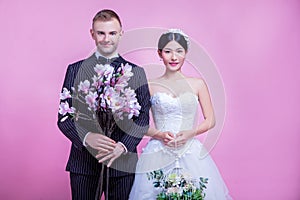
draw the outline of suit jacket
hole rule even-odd
[[[136,65],[127,61],[120,56],[110,64],[118,68],[119,65],[129,63],[132,67],[133,75],[129,81],[128,87],[134,89],[139,103],[141,107],[140,113],[138,117],[133,117],[131,120],[125,119],[117,123],[118,127],[114,131],[110,137],[117,142],[121,142],[126,146],[128,153],[117,158],[111,167],[110,172],[111,177],[123,176],[129,173],[134,173],[138,157],[136,147],[148,129],[149,125],[150,93],[149,95],[147,80],[144,70]],[[69,159],[67,163],[66,170],[75,173],[91,175],[96,175],[100,173],[102,166],[95,157],[96,151],[83,145],[83,137],[89,132],[102,132],[97,123],[91,121],[79,119],[77,122],[69,117],[61,123],[62,115],[58,114],[58,120],[57,125],[62,132],[72,143]],[[63,86],[69,90],[74,86],[76,90],[79,83],[87,79],[91,82],[95,73],[94,68],[97,63],[96,57],[94,54],[87,59],[79,61],[68,66]],[[74,107],[84,113],[88,114],[87,105],[73,99],[67,99],[69,105]]]

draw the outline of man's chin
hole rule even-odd
[[[108,50],[104,51],[102,48],[101,51],[98,50],[100,54],[106,57],[108,57],[114,53],[114,51],[106,49]]]

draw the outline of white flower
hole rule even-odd
[[[90,109],[95,111],[97,107],[97,103],[96,99],[98,96],[97,92],[92,92],[90,91],[88,95],[85,96],[86,103],[87,103]]]
[[[138,102],[136,98],[136,96],[135,91],[130,88],[126,88],[124,91],[125,104],[124,109],[123,107],[124,112],[128,113],[128,119],[130,119],[134,116],[138,116],[140,112],[138,111],[142,108],[141,107]]]
[[[110,68],[110,65],[106,64],[105,65],[101,64],[96,64],[96,67],[95,65],[94,69],[98,76],[103,76],[103,75],[108,68]]]
[[[117,113],[118,111],[119,115],[121,114],[120,111],[122,111],[122,107],[124,106],[124,98],[123,98],[118,94],[120,93],[115,92],[111,95],[110,102],[110,106],[112,110],[113,113]]]
[[[124,73],[123,76],[128,77],[129,77],[129,78],[133,76],[133,73],[131,72],[132,70],[132,66],[127,63],[124,65],[122,63],[122,68],[124,69]]]
[[[68,102],[61,102],[59,106],[59,113],[62,115],[66,115],[64,114],[71,113],[69,114],[75,113],[75,110],[77,110],[73,107],[70,108]]]
[[[94,75],[92,78],[93,82],[92,87],[98,88],[101,84],[101,82],[99,82],[99,80],[100,78]],[[99,86],[99,84],[100,84],[100,85]]]
[[[103,91],[101,95],[100,93],[101,104],[100,105],[101,107],[106,109],[109,108],[110,108],[111,102],[111,98],[114,93],[115,93],[114,88],[110,87],[111,86],[106,86]]]
[[[168,188],[166,193],[169,194],[174,194],[175,192],[175,194],[179,192],[179,188],[175,187],[172,187]]]
[[[66,88],[64,86],[63,91],[64,92],[60,93],[60,100],[64,100],[68,98],[72,98],[71,97],[70,91]]]
[[[106,70],[103,75],[104,77],[104,82],[106,85],[110,85],[110,84],[114,70],[114,68],[109,65],[107,66],[110,66],[106,68]]]
[[[127,63],[124,66],[123,64],[121,65],[122,71],[122,76],[120,77],[119,78],[117,82],[119,84],[126,84],[127,87],[128,83],[128,82],[133,75],[132,71],[131,73],[132,67],[132,66]]]
[[[80,92],[81,91],[86,94],[87,94],[90,88],[90,82],[87,80],[86,79],[83,83],[82,80],[78,86],[78,91]]]
[[[136,96],[135,91],[129,88],[125,88],[128,86],[128,82],[133,75],[132,71],[132,66],[128,64],[123,64],[115,71],[114,67],[108,64],[103,65],[101,64],[96,64],[94,68],[96,74],[88,80],[79,81],[81,82],[77,85],[77,92],[73,86],[71,92],[65,87],[60,95],[60,99],[63,100],[70,98],[74,98],[82,102],[82,98],[84,98],[87,108],[92,113],[88,114],[83,113],[85,112],[76,111],[74,107],[70,108],[68,102],[61,102],[59,106],[59,113],[63,115],[70,114],[78,121],[78,118],[87,119],[96,119],[95,112],[98,109],[106,110],[111,109],[115,116],[119,119],[123,119],[124,116],[126,116],[130,119],[134,116],[138,116],[141,108],[137,100]],[[66,116],[61,119],[65,120],[69,115]]]

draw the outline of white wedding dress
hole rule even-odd
[[[147,178],[147,172],[162,169],[164,173],[166,173],[175,167],[175,159],[178,158],[179,164],[185,172],[189,173],[194,178],[200,178],[198,177],[208,178],[207,189],[204,189],[205,196],[205,200],[222,200],[231,199],[226,186],[214,162],[209,155],[200,157],[200,154],[204,155],[205,148],[197,139],[193,138],[186,143],[182,148],[172,149],[167,147],[160,141],[155,139],[151,139],[143,150],[137,165],[135,180],[129,198],[131,200],[155,200],[157,195],[160,191],[159,188],[155,188],[153,185],[153,180]],[[178,97],[174,97],[166,93],[159,92],[154,94],[151,98],[152,110],[154,120],[156,128],[161,131],[169,131],[175,134],[182,130],[189,130],[195,127],[198,110],[198,97],[190,92],[183,93]]]

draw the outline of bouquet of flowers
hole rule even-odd
[[[198,184],[196,180],[191,177],[188,173],[182,171],[181,168],[174,168],[170,173],[164,174],[162,170],[158,170],[148,173],[147,172],[148,180],[154,180],[153,184],[155,188],[159,188],[161,191],[157,196],[156,200],[203,200],[205,196],[204,189],[206,189],[206,185],[209,179],[200,177]]]
[[[88,80],[81,81],[77,87],[77,88],[71,87],[72,92],[65,87],[60,95],[61,102],[59,106],[59,113],[64,116],[61,120],[64,121],[70,116],[78,120],[79,118],[87,120],[97,120],[102,128],[106,125],[108,121],[122,120],[125,115],[129,120],[134,116],[138,116],[139,114],[140,106],[137,100],[134,90],[128,87],[128,82],[133,75],[132,71],[132,66],[128,64],[123,64],[118,68],[116,69],[112,66],[108,64],[103,65],[98,63],[94,68],[96,74],[92,79],[92,83]],[[70,107],[69,103],[65,100],[72,98],[82,103],[87,105],[87,108],[90,113],[85,113],[81,112],[74,107]],[[109,127],[107,127],[106,132],[112,129],[114,123]]]

